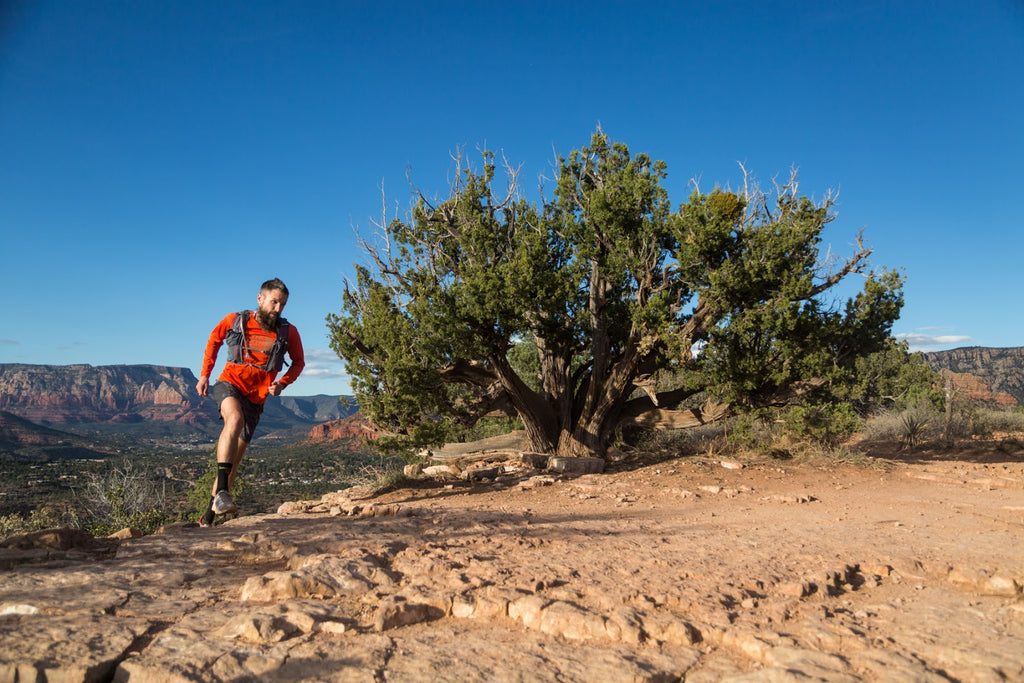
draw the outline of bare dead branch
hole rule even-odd
[[[459,359],[439,371],[443,381],[451,383],[464,383],[480,387],[489,387],[497,380],[496,373],[482,362]]]
[[[657,381],[653,374],[647,374],[634,378],[633,382],[633,386],[637,389],[643,390],[651,402],[655,407],[659,406],[658,396],[656,392],[656,387]]]
[[[657,409],[651,409],[635,414],[623,414],[618,423],[617,427],[636,427],[653,430],[686,429],[716,422],[732,415],[732,407],[727,404],[709,401],[699,408],[681,410]]]

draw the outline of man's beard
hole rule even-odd
[[[254,315],[261,328],[267,331],[275,331],[279,328],[280,316],[277,314],[267,312],[259,308]]]

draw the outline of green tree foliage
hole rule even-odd
[[[920,352],[910,353],[907,343],[889,339],[880,350],[857,358],[853,366],[845,369],[845,380],[834,382],[828,395],[831,400],[849,403],[861,417],[867,417],[872,410],[882,409],[902,411],[925,400],[940,409],[943,404],[940,379],[937,373],[929,366]]]
[[[519,194],[517,171],[506,166],[506,185],[499,189],[494,155],[485,151],[480,173],[459,164],[449,198],[435,204],[421,194],[408,217],[383,224],[379,241],[363,243],[370,258],[344,290],[342,312],[328,316],[332,347],[346,362],[361,409],[378,425],[424,445],[440,441],[450,424],[468,424],[496,411],[519,418],[536,451],[572,456],[603,455],[613,431],[622,426],[688,427],[720,419],[742,408],[784,405],[847,376],[859,358],[883,348],[902,305],[902,278],[894,272],[869,270],[869,251],[860,243],[849,258],[837,259],[820,255],[821,232],[833,218],[831,196],[817,203],[799,194],[795,176],[769,193],[747,184],[742,192],[696,190],[674,211],[665,188],[666,165],[611,141],[599,130],[588,145],[560,159],[553,196],[533,204]],[[835,286],[854,273],[865,276],[862,290],[843,304],[825,297]]]
[[[861,420],[850,404],[844,402],[808,401],[802,404],[793,406],[784,411],[783,416],[784,431],[801,439],[813,441],[832,448],[837,445],[861,426]]]

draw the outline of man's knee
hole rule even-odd
[[[240,413],[235,414],[229,414],[224,417],[224,424],[233,431],[239,432],[245,424],[245,417]]]
[[[224,430],[236,437],[241,433],[245,424],[245,416],[242,407],[236,399],[230,398],[226,398],[222,403],[220,408],[221,416],[224,422]]]

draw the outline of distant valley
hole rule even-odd
[[[72,433],[46,427],[36,424],[5,411],[0,411],[0,454],[11,455],[24,460],[77,459],[101,459],[112,455],[108,447]]]
[[[213,399],[200,397],[195,389],[197,379],[189,368],[149,365],[52,365],[0,364],[0,454],[57,458],[103,457],[103,453],[118,453],[145,444],[176,448],[189,448],[213,443],[222,426]],[[923,354],[925,359],[936,371],[951,373],[955,384],[973,399],[998,407],[1024,406],[1024,347],[1003,348],[965,347]],[[293,396],[269,397],[253,447],[279,447],[308,439],[321,440],[357,434],[367,437],[362,425],[346,419],[358,412],[353,398],[340,396]]]

